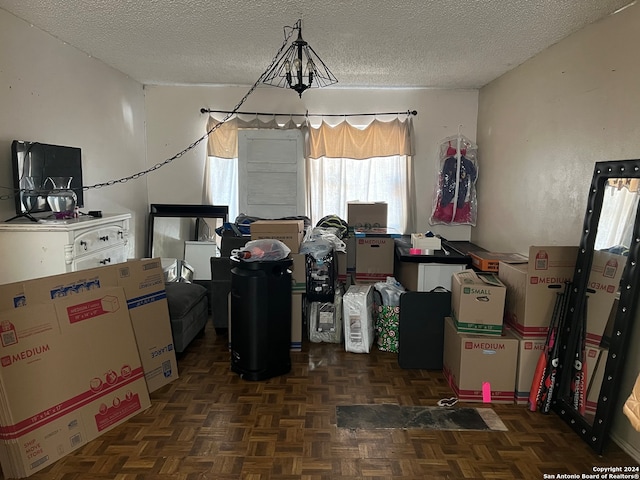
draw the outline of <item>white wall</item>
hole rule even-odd
[[[530,245],[577,245],[580,240],[588,193],[595,162],[599,161],[640,158],[640,65],[636,48],[640,43],[640,5],[636,5],[584,29],[563,40],[485,87],[480,91],[478,121],[478,142],[483,162],[478,184],[479,211],[477,228],[472,231],[472,241],[490,250],[527,253]],[[621,403],[625,400],[640,369],[640,327],[636,325],[633,332],[612,433],[618,443],[631,447],[635,458],[640,462],[640,436],[621,413]]]
[[[449,239],[468,240],[472,231],[470,226],[431,226],[428,222],[431,212],[439,142],[446,137],[457,134],[459,125],[463,134],[474,142],[478,92],[474,90],[449,91],[422,89],[396,89],[390,90],[364,89],[313,89],[304,93],[301,100],[294,91],[264,86],[254,91],[239,110],[249,112],[310,113],[338,114],[418,110],[418,115],[413,118],[416,150],[415,169],[417,197],[417,232],[431,230]],[[199,113],[202,107],[221,110],[232,110],[248,91],[249,87],[184,86],[180,87],[146,86],[148,156],[149,166],[166,160],[185,148],[204,134],[208,115]],[[149,203],[200,203],[202,199],[202,182],[206,149],[204,141],[191,151],[149,177]],[[356,124],[370,122],[372,117],[356,117],[348,120]],[[341,119],[326,117],[327,122],[335,123]],[[321,119],[313,116],[311,121],[315,126]],[[390,117],[379,117],[384,120]]]
[[[81,147],[84,185],[92,185],[127,176],[145,169],[145,155],[144,92],[141,84],[0,9],[0,186],[12,188],[12,172],[10,146],[13,139]],[[101,210],[105,213],[122,213],[129,212],[133,214],[130,256],[139,256],[143,253],[147,212],[148,208],[146,178],[85,192],[85,210]],[[15,214],[13,199],[0,201],[0,220],[8,219]],[[2,189],[0,195],[11,195],[11,190]]]
[[[580,31],[543,52],[480,90],[478,140],[484,161],[478,183],[479,209],[479,224],[472,234],[474,241],[491,250],[527,253],[530,244],[577,244],[580,238],[589,185],[595,161],[640,158],[640,91],[638,84],[640,69],[636,48],[640,39],[640,6],[636,5]]]

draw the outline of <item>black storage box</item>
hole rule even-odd
[[[442,288],[427,292],[420,292],[410,291],[401,294],[398,330],[398,362],[400,367],[407,369],[418,369],[439,370],[443,369],[444,318],[451,315],[451,292]]]

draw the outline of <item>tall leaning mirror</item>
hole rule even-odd
[[[553,408],[596,452],[602,453],[612,420],[632,324],[635,317],[639,284],[638,257],[640,250],[640,224],[638,212],[640,173],[640,160],[596,162],[589,194],[587,207],[564,328],[559,338],[562,354]]]

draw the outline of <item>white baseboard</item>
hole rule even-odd
[[[633,446],[624,440],[620,438],[614,434],[610,434],[611,440],[615,442],[618,446],[630,456],[637,462],[640,464],[640,450],[635,446]]]

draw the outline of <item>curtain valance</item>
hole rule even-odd
[[[615,188],[619,190],[622,188],[627,188],[630,192],[635,193],[639,191],[639,186],[640,182],[638,179],[630,178],[613,178],[608,180],[608,185]]]
[[[344,121],[333,127],[323,121],[318,128],[309,127],[309,158],[327,157],[332,158],[340,158],[363,159],[399,155],[412,155],[410,135],[410,118],[403,121],[398,119],[388,122],[384,122],[376,119],[364,129],[357,128]]]
[[[208,137],[207,150],[208,156],[230,159],[238,157],[238,146],[237,141],[238,135],[238,129],[283,129],[300,128],[293,120],[289,120],[286,124],[280,125],[276,122],[275,118],[265,122],[257,118],[247,121],[235,117],[218,126]],[[211,131],[221,120],[215,118],[210,116],[207,123],[207,132]]]

